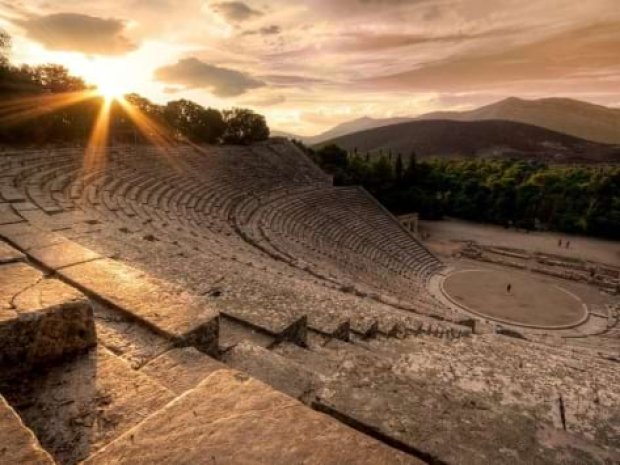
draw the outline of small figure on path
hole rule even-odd
[[[570,247],[570,241],[567,241],[566,244],[566,249],[569,249]]]
[[[559,239],[558,242],[558,247],[561,247],[562,245],[562,239]]]
[[[507,293],[510,294],[511,292],[512,286],[510,282],[507,286]]]

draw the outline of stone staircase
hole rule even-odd
[[[62,312],[75,301],[89,308],[88,316],[67,320],[69,330],[85,318],[97,327],[97,348],[77,344],[66,331],[53,333],[57,338],[46,346],[45,331],[36,331],[36,339],[18,338],[19,347],[2,347],[0,353],[3,363],[10,368],[0,379],[0,432],[0,463],[74,464],[81,463],[253,463],[276,464],[294,463],[339,464],[351,459],[358,463],[392,463],[413,464],[422,462],[362,434],[237,371],[209,356],[219,354],[219,316],[207,307],[196,313],[201,302],[185,292],[178,292],[169,284],[108,258],[90,258],[81,265],[98,265],[97,272],[83,267],[79,273],[64,273],[77,265],[56,262],[76,254],[45,255],[36,251],[36,263],[46,271],[46,275],[24,260],[35,260],[28,250],[19,251],[3,242],[0,270],[0,295],[5,301],[3,312],[27,312],[31,315]],[[232,340],[235,348],[256,330],[224,316],[223,341]],[[29,366],[13,366],[16,362],[16,348],[24,348]],[[277,341],[291,340],[301,344],[299,337],[285,338],[263,334],[270,345]],[[80,292],[58,280],[55,275],[77,286],[92,299],[87,301]],[[4,313],[0,330],[15,327]],[[112,284],[101,267],[114,274],[116,285]],[[134,450],[126,442],[144,445]],[[28,293],[38,296],[37,306]],[[99,273],[100,279],[93,279],[92,273]],[[38,324],[30,318],[27,325]],[[190,454],[186,444],[192,444]]]

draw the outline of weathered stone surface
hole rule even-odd
[[[5,201],[10,202],[18,202],[25,201],[26,199],[25,195],[21,192],[16,189],[13,185],[7,184],[3,184],[5,185],[0,186],[0,195]]]
[[[234,368],[247,373],[270,385],[276,389],[302,401],[307,401],[312,392],[319,388],[321,384],[320,376],[306,370],[296,363],[266,349],[247,342],[241,342],[223,355],[223,361]]]
[[[42,448],[34,435],[22,422],[18,415],[8,404],[4,398],[0,395],[0,464],[5,465],[16,465],[20,464],[29,465],[55,465],[52,457]]]
[[[151,361],[140,369],[141,371],[157,381],[178,395],[179,395],[195,387],[210,374],[220,369],[225,368],[225,365],[191,347],[170,350]]]
[[[128,363],[134,369],[139,369],[147,363],[162,354],[174,348],[174,342],[153,331],[146,325],[138,324],[129,316],[125,313],[109,307],[97,301],[93,301],[97,334],[98,344],[105,347]]]
[[[0,387],[9,401],[19,412],[25,423],[33,430],[45,449],[49,451],[61,465],[75,465],[156,411],[162,408],[174,398],[172,393],[145,375],[132,369],[119,358],[102,348],[89,351],[72,360],[35,373],[26,374]],[[14,465],[28,462],[13,462]]]
[[[243,341],[249,341],[255,345],[267,348],[275,342],[275,337],[267,333],[229,319],[225,315],[221,315],[220,319],[219,340],[220,350],[225,351]]]
[[[130,464],[135,465],[152,464],[185,465],[215,464],[222,465],[279,465],[304,464],[308,465],[379,464],[422,464],[419,460],[392,449],[323,415],[247,376],[231,370],[221,370],[212,374],[196,388],[176,400],[84,462],[88,465]]]
[[[15,213],[15,212],[9,204],[0,204],[0,225],[4,225],[18,223],[25,221],[22,217]]]
[[[164,281],[151,276],[137,269],[111,259],[103,259],[59,269],[59,274],[77,287],[115,306],[152,327],[163,334],[181,344],[193,345],[209,353],[217,354],[218,313],[211,308],[205,300],[192,295],[182,289]]]
[[[54,245],[47,246],[30,250],[29,254],[32,258],[51,270],[57,270],[69,266],[87,262],[102,258],[99,254],[72,241],[63,241]]]
[[[25,255],[16,249],[12,247],[8,244],[0,241],[0,265],[3,264],[24,260]]]
[[[67,240],[59,234],[47,232],[25,223],[0,225],[0,236],[1,236],[23,250],[28,250],[33,248],[42,247],[60,243]]]
[[[55,279],[45,279],[39,271],[23,263],[18,263],[0,266],[0,365],[7,366],[38,364],[60,359],[87,349],[97,343],[92,309],[87,299],[76,290]]]
[[[1,236],[7,239],[11,239],[20,235],[29,234],[41,231],[36,228],[25,222],[13,224],[0,224],[0,236]]]

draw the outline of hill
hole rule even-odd
[[[305,145],[315,145],[345,135],[354,133],[365,130],[411,121],[411,118],[390,118],[378,119],[366,117],[362,117],[354,120],[342,123],[320,134],[313,136],[301,136],[280,131],[272,131],[273,136],[283,137],[302,141]]]
[[[358,150],[362,152],[391,151],[395,153],[409,154],[413,149],[421,158],[439,157],[462,158],[499,158],[503,157],[533,159],[550,162],[583,162],[590,163],[620,161],[620,147],[588,141],[568,135],[531,125],[507,121],[497,120],[466,122],[443,120],[423,120],[398,124],[359,132],[336,138],[322,144],[334,143],[348,150]]]
[[[564,98],[551,98],[536,100],[525,100],[513,97],[474,110],[462,112],[437,112],[419,116],[417,120],[434,120],[438,119],[464,121],[504,120],[529,124],[537,126],[592,141],[609,144],[620,144],[620,109],[616,109],[576,100]]]
[[[620,110],[573,99],[563,98],[549,98],[537,100],[527,100],[511,97],[476,109],[462,112],[444,111],[429,113],[413,118],[402,117],[398,118],[377,119],[365,117],[343,123],[327,131],[315,136],[302,136],[273,130],[273,135],[300,140],[308,145],[315,145],[342,136],[369,129],[416,120],[442,120],[465,121],[504,120],[537,126],[595,142],[610,144],[620,144]]]

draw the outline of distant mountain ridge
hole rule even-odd
[[[367,117],[363,117],[354,120],[345,122],[338,125],[329,130],[314,136],[301,136],[279,131],[272,131],[272,135],[292,139],[300,140],[307,145],[315,145],[334,138],[353,133],[369,129],[396,124],[412,120],[412,118],[394,118],[378,119]]]
[[[471,121],[431,120],[417,120],[399,124],[381,127],[342,136],[325,142],[321,145],[334,143],[350,151],[402,154],[407,157],[414,149],[419,158],[516,158],[542,161],[552,163],[599,163],[620,162],[620,146],[601,144],[532,125],[502,120]]]
[[[441,119],[445,120],[464,121],[503,120],[533,125],[581,138],[586,140],[609,144],[620,144],[620,109],[611,108],[586,102],[565,98],[549,98],[537,100],[526,100],[513,97],[470,111],[458,112],[436,112],[419,116],[416,120]]]
[[[442,120],[467,121],[504,120],[532,125],[595,142],[610,144],[620,144],[620,109],[612,108],[567,98],[548,98],[536,100],[528,100],[512,97],[473,110],[457,112],[451,111],[430,113],[415,117],[378,119],[366,117],[343,123],[321,134],[310,137],[305,137],[274,131],[274,135],[298,139],[309,145],[314,145],[346,135],[369,129],[416,120]]]

